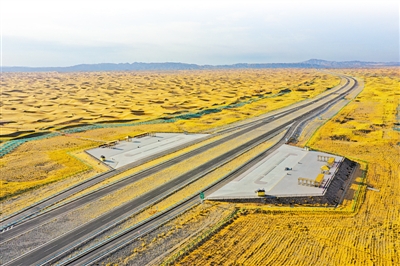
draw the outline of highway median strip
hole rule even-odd
[[[118,221],[113,221],[108,223],[108,226],[105,225],[102,229],[100,229],[93,234],[88,237],[84,236],[85,240],[77,243],[73,246],[69,247],[68,250],[77,249],[92,239],[96,238],[98,235],[103,233],[120,224],[128,219],[132,216],[137,214],[147,209],[152,205],[153,205],[167,197],[173,194],[177,191],[185,187],[191,183],[199,179],[216,168],[226,163],[249,150],[258,145],[266,139],[261,138],[258,142],[256,142],[242,150],[238,149],[240,151],[227,158],[226,158],[221,162],[213,166],[213,168],[202,172],[192,178],[184,183],[174,187],[162,194],[142,208],[126,215],[122,218],[118,219]],[[270,135],[274,132],[280,132],[281,129],[286,127],[288,123],[286,123],[279,128],[274,130],[273,132],[264,133],[265,138]],[[90,223],[102,217],[108,213],[115,211],[114,209],[101,216],[85,224],[85,225]],[[128,206],[132,201],[130,201],[120,206],[119,208],[123,208],[124,206]],[[143,196],[157,190],[157,188],[152,191],[145,194]],[[67,252],[67,250],[61,254],[56,256],[59,256]],[[44,244],[46,245],[50,243]]]
[[[92,193],[97,192],[112,185],[116,184],[125,180],[132,177],[132,174],[126,177],[105,185],[87,194],[71,199],[66,202],[62,202],[57,205],[47,206],[39,210],[20,219],[13,223],[7,225],[7,227],[14,226],[19,223],[32,219],[47,212],[58,208],[66,204],[77,200]],[[232,139],[233,134],[226,137],[219,139],[213,142],[206,144],[208,146],[214,146],[218,145],[223,142],[228,141],[224,139]],[[259,121],[256,121],[256,124],[251,126],[251,128],[257,128],[260,124],[264,122],[264,119],[260,119]],[[246,133],[246,129],[242,130],[239,132],[234,133],[234,137],[240,136]],[[107,173],[102,173],[93,178],[84,181],[79,184],[88,183],[99,176],[106,174]],[[183,157],[183,158],[187,159],[188,154],[195,152],[196,149],[187,152],[179,156]],[[157,166],[151,166],[134,174],[139,174],[145,171],[151,170]],[[161,164],[166,163],[177,158],[173,158],[168,160],[161,162]],[[110,170],[110,172],[117,171],[117,175],[122,170],[119,169],[115,170]],[[71,188],[64,190],[67,192],[80,185],[78,185]],[[60,195],[55,195],[48,198],[51,199]],[[216,137],[211,134],[209,138]],[[202,140],[195,140],[200,143]],[[217,133],[216,136],[220,135],[220,133]],[[75,194],[80,192],[78,190]],[[192,143],[193,145],[198,143]]]
[[[161,212],[160,212],[145,220],[146,221],[150,221],[152,217],[156,218],[168,212],[172,209],[177,207],[177,206],[181,205],[190,200],[196,199],[200,191],[206,191],[213,187],[241,169],[244,166],[242,165],[236,168],[214,182],[203,188],[190,196],[189,196]],[[129,227],[123,231],[112,236],[98,244],[93,247],[90,247],[84,251],[78,254],[72,258],[68,259],[68,262],[71,262],[83,256],[93,250],[110,242],[135,229],[140,225],[144,223],[144,221]],[[103,256],[100,257],[90,262],[93,263],[113,252],[114,252],[122,248],[132,242],[139,237],[143,236],[144,234],[139,235],[141,236],[136,236],[134,239],[130,238],[129,240],[107,252],[104,252]],[[266,150],[261,152],[244,163],[244,165],[249,163],[261,155],[275,146],[276,144]],[[159,227],[166,222],[167,222],[171,219],[155,226],[150,230],[147,231],[146,234]],[[147,207],[150,208],[158,202],[155,202]],[[180,189],[181,190],[190,184],[188,184]],[[171,195],[178,192],[177,190],[171,194]],[[280,138],[282,139],[285,137],[286,134]],[[176,217],[176,216],[170,218],[172,219]],[[65,264],[59,264],[62,265],[67,265]],[[187,211],[187,209],[183,211]],[[161,200],[157,201],[160,202]]]
[[[76,185],[61,192],[62,193],[64,193],[82,184],[90,181],[99,176],[99,175],[96,176],[90,179],[84,181]],[[57,193],[59,194],[51,196],[50,197],[36,204],[26,208],[25,207],[23,211],[34,207],[47,200],[55,197],[59,195],[61,193]],[[295,108],[291,108],[288,110],[284,111],[277,114],[275,115],[280,116],[285,115]],[[5,218],[3,218],[1,222],[10,218],[22,212],[22,211],[15,213]],[[253,123],[258,123],[264,119],[266,118],[262,118],[255,121],[250,122],[250,124]],[[297,109],[307,105],[310,103],[307,103],[297,107]],[[6,228],[12,225],[15,225],[15,223],[10,223],[4,228]],[[314,99],[319,99],[323,95],[319,95]],[[241,128],[241,126],[247,126],[245,125],[240,125],[238,126],[233,128]],[[348,79],[346,83],[346,84],[342,86],[342,87],[347,85],[348,83]],[[196,144],[197,143],[192,143],[188,146]],[[337,87],[341,87],[340,83]],[[21,222],[22,218],[17,222]],[[31,218],[31,215],[26,216]],[[296,104],[301,104],[301,102],[300,102]],[[201,140],[197,141],[201,143]],[[174,151],[170,152],[168,153],[173,153]],[[221,133],[217,133],[216,135],[217,135]],[[181,148],[179,149],[183,148],[185,147],[179,147]],[[262,114],[260,117],[263,116]],[[184,146],[185,144],[181,145]],[[270,115],[269,118],[271,118]],[[196,142],[196,141],[197,140],[193,141]]]
[[[145,163],[160,158],[196,144],[209,139],[216,136],[211,135],[208,137],[199,139],[179,146],[158,154],[147,157],[140,161],[140,163],[134,162],[126,166],[121,169],[111,169],[105,172],[96,175],[79,183],[67,188],[60,192],[56,194],[50,196],[44,199],[21,210],[1,219],[0,223],[3,223],[4,221],[16,216],[23,212],[36,207],[39,205],[56,197],[94,180],[109,173],[113,172],[117,175],[127,171],[136,166],[143,164],[143,160],[145,160]],[[15,221],[9,223],[1,227],[0,231],[9,227],[14,226],[28,219],[30,219],[45,212],[42,211],[46,209],[52,210],[58,202],[54,202],[47,206],[42,207],[38,210]],[[100,187],[98,190],[118,182],[118,181]],[[96,183],[91,185],[95,185],[111,177],[109,177],[103,180],[100,180]],[[145,171],[155,166],[151,166],[137,173]],[[87,188],[86,186],[80,190],[74,193],[75,194]],[[65,204],[71,202],[72,200],[62,203]],[[172,159],[161,162],[162,163],[166,162]],[[72,199],[74,200],[80,198],[80,197]],[[59,204],[58,207],[63,206]],[[124,178],[120,180],[121,182]],[[130,176],[125,177],[129,178]]]
[[[202,177],[200,176],[201,177],[194,176],[197,178],[193,180],[192,180],[187,184],[184,183],[180,185],[183,186],[185,186],[192,182],[196,181],[198,179]],[[213,171],[216,167],[220,167],[219,166],[218,164],[211,167],[213,169],[205,172],[208,172]],[[225,163],[227,163],[223,160],[219,162],[220,165],[222,165]],[[239,155],[235,153],[233,153],[232,158],[234,158]],[[257,141],[256,141],[252,143],[254,146],[258,146]],[[170,189],[172,190],[172,189],[176,190],[174,191],[175,193],[178,189],[175,188],[177,187],[174,187]],[[286,124],[284,124],[284,125],[280,127],[283,128],[288,125]],[[239,152],[243,153],[247,151],[248,150],[244,151],[242,150]],[[257,138],[258,141],[262,141],[262,138],[259,139]],[[254,148],[250,146],[249,145],[248,149]],[[243,146],[244,145],[237,147],[239,148]],[[125,204],[120,207],[127,205]],[[309,114],[310,112],[306,113]],[[267,133],[271,133],[271,130],[270,132]],[[265,136],[265,133],[264,135],[261,136]],[[249,143],[248,141],[246,144]],[[304,115],[306,115],[305,113]],[[232,157],[228,157],[230,158]],[[229,159],[231,160],[233,159]],[[170,191],[169,189],[168,191]],[[160,200],[162,200],[161,198]],[[148,205],[147,207],[149,207]],[[46,243],[45,245],[47,245]]]

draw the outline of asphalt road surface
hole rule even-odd
[[[268,132],[226,153],[196,168],[161,186],[150,192],[145,194],[110,212],[93,220],[74,230],[50,242],[49,242],[5,265],[34,265],[41,261],[45,260],[45,258],[74,245],[83,239],[87,238],[93,231],[100,228],[106,224],[111,223],[116,219],[129,211],[147,203],[150,200],[185,181],[194,176],[213,167],[223,160],[239,152],[247,146],[258,141],[279,126],[286,125],[297,119],[302,117],[313,109],[323,106],[334,99],[338,95],[332,95],[318,101],[312,106],[306,106],[300,109],[295,113],[285,116],[279,118],[274,121],[275,126],[270,128]],[[188,153],[166,162],[168,166],[161,164],[144,172],[134,175],[127,179],[116,184],[93,193],[87,196],[65,205],[48,213],[39,216],[16,227],[9,231],[9,235],[17,235],[44,222],[60,214],[73,209],[117,189],[121,188],[129,184],[176,163],[188,158]],[[270,121],[266,120],[252,126],[252,127],[241,130],[227,137],[192,151],[191,157],[205,151],[226,141],[244,134],[249,131],[256,129]]]
[[[66,249],[74,246],[90,236],[92,232],[101,228],[105,228],[109,224],[114,223],[116,219],[131,211],[139,206],[143,206],[149,201],[157,197],[165,192],[194,177],[209,169],[211,169],[218,165],[220,162],[239,153],[248,146],[250,146],[254,143],[256,143],[272,134],[276,129],[274,128],[260,136],[222,155],[217,157],[194,169],[184,174],[169,182],[164,184],[149,192],[140,196],[129,202],[111,211],[58,238],[53,241],[49,242],[15,261],[8,265],[32,265],[36,264],[40,261],[46,260],[45,258],[58,252],[62,249]],[[281,127],[285,127],[289,122],[281,124]]]
[[[178,214],[185,210],[186,210],[196,202],[198,202],[198,195],[195,195],[183,203],[173,210],[169,210],[155,217],[146,223],[138,226],[127,232],[125,232],[114,238],[104,242],[103,244],[88,250],[74,257],[61,265],[88,265],[98,260],[101,256],[105,256],[120,248],[136,238],[140,237],[141,232],[148,231],[163,223],[175,213]],[[284,137],[280,141],[271,148],[254,158],[240,169],[233,173],[232,173],[219,183],[212,186],[205,190],[204,191],[207,195],[224,185],[234,178],[247,170],[278,148],[281,145],[285,143]],[[295,129],[296,124],[286,133],[285,137],[291,135]]]
[[[130,164],[118,169],[112,169],[97,176],[59,193],[41,202],[34,204],[22,211],[16,213],[3,219],[0,224],[0,228],[2,228],[21,223],[25,220],[30,219],[40,213],[40,211],[70,196],[96,184],[111,177],[136,166],[181,149],[194,143],[199,142],[199,140],[176,147],[165,152],[160,153]],[[276,117],[280,117],[289,113],[296,108],[292,107],[288,107],[291,109],[284,111],[279,111],[274,115],[261,119],[243,124],[233,127],[229,127],[218,132],[220,134],[230,132],[242,128],[248,128],[249,131],[255,125],[260,125],[260,122],[265,122]],[[12,238],[15,234],[6,233],[4,235],[0,235],[0,241]],[[308,104],[300,103],[292,105],[300,108]],[[349,79],[345,78],[346,82],[342,87],[346,87],[349,83]],[[274,111],[270,113],[275,113]]]

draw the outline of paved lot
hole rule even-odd
[[[129,141],[120,141],[115,145],[116,146],[97,148],[86,151],[99,160],[102,155],[107,159],[103,162],[111,167],[116,169],[128,164],[150,156],[167,150],[191,141],[208,136],[207,134],[189,134],[167,133],[156,133],[155,136],[147,136],[139,138],[133,138]]]
[[[235,198],[252,198],[257,197],[255,191],[258,189],[265,189],[266,195],[281,196],[286,196],[323,195],[325,190],[324,186],[331,178],[340,163],[343,159],[342,157],[320,152],[312,151],[307,151],[301,148],[285,145],[283,145],[273,153],[265,158],[253,167],[223,187],[207,197],[208,199]],[[321,166],[326,165],[327,162],[317,161],[317,155],[321,155],[335,158],[335,164],[330,170],[330,174],[326,174],[323,183],[321,187],[314,187],[298,185],[298,177],[315,179],[320,172]],[[289,172],[285,170],[285,167],[292,168]]]

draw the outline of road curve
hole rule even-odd
[[[256,129],[265,124],[273,121],[280,117],[284,116],[300,108],[303,108],[313,103],[304,103],[297,107],[282,111],[274,115],[256,121],[250,122],[250,126],[243,125],[239,127],[242,129],[223,138],[198,148],[176,157],[138,173],[130,176],[120,181],[93,192],[73,201],[46,212],[40,213],[41,208],[48,207],[50,203],[54,203],[85,188],[95,184],[105,179],[113,176],[127,169],[125,168],[111,171],[98,178],[87,182],[50,199],[51,202],[44,202],[34,208],[30,208],[30,214],[18,222],[18,226],[14,223],[13,228],[0,234],[0,243],[6,241],[24,233],[44,223],[50,219],[70,211],[119,189],[132,183],[140,180],[144,178],[171,166],[181,161],[197,155],[230,140],[245,134],[252,130]],[[346,87],[350,82],[348,78],[346,78],[346,83],[341,87]],[[127,166],[128,167],[133,167],[138,163],[134,163]],[[25,213],[26,212],[18,214],[17,218]]]
[[[156,228],[172,217],[174,213],[178,214],[190,208],[194,203],[198,202],[198,195],[194,195],[174,208],[157,215],[144,224],[139,224],[139,225],[119,234],[119,235],[83,252],[68,260],[59,265],[89,265],[98,261],[100,257],[105,257],[109,254],[123,247],[142,235]],[[207,195],[225,184],[250,168],[269,154],[273,152],[281,145],[285,143],[284,137],[291,136],[296,127],[297,122],[285,135],[282,139],[271,148],[254,158],[239,169],[229,174],[226,178],[204,190]],[[350,90],[357,87],[357,80],[355,84],[351,86]],[[345,94],[342,94],[335,99],[338,100]],[[313,116],[312,112],[309,116]]]
[[[68,197],[100,182],[129,169],[160,157],[169,154],[198,142],[200,141],[192,141],[194,142],[187,143],[171,149],[165,152],[148,157],[136,162],[134,162],[119,169],[111,169],[107,171],[76,185],[36,203],[31,205],[30,206],[7,217],[1,217],[0,230],[13,226],[33,217],[38,214],[42,210]],[[255,120],[257,121],[248,122],[244,124],[232,127],[228,126],[228,128],[218,131],[218,134],[227,133],[240,128],[252,126],[258,124],[265,119],[273,118],[271,117],[267,117],[265,118]],[[279,112],[276,116],[281,116],[293,109],[286,110],[288,111]],[[342,85],[342,87],[346,86],[349,82],[349,79],[344,76],[341,76],[342,79],[346,79],[346,84]],[[9,239],[9,235],[3,235],[2,239]]]
[[[204,170],[211,168],[220,161],[238,151],[258,139],[253,139],[247,143],[202,165],[159,187],[154,190],[139,197],[125,205],[118,208],[109,213],[89,222],[81,227],[62,236],[56,240],[39,247],[35,250],[26,254],[5,265],[32,265],[42,261],[45,257],[50,256],[69,245],[78,239],[85,238],[88,234],[101,225],[112,221],[134,207],[144,204],[151,199],[163,191],[172,188],[180,183]],[[296,108],[296,114],[290,113],[273,120],[277,120],[281,121],[281,125],[292,123],[295,119],[300,119],[315,110],[322,107],[332,100],[343,97],[344,93],[337,95],[329,95],[322,99],[314,101],[302,108]],[[249,129],[245,129],[238,132],[244,133]],[[290,121],[284,117],[291,115]],[[260,126],[258,124],[253,126],[256,128]],[[355,84],[351,88],[356,86],[357,82],[355,80]],[[265,137],[266,133],[261,136]]]

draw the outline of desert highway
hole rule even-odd
[[[240,130],[226,137],[197,149],[178,157],[157,166],[144,171],[113,185],[97,191],[46,213],[37,216],[20,224],[11,230],[7,231],[2,234],[2,241],[16,236],[31,229],[40,224],[44,223],[48,220],[98,198],[158,171],[185,159],[189,158],[188,154],[192,152],[191,156],[194,156],[229,140],[243,135],[252,130],[259,129],[265,129],[265,133],[254,139],[218,157],[211,160],[206,163],[147,193],[117,208],[112,211],[89,222],[74,230],[63,235],[56,239],[41,246],[34,250],[23,255],[4,265],[35,265],[47,260],[48,257],[54,256],[55,253],[73,246],[85,239],[95,230],[107,224],[112,223],[119,217],[139,206],[146,206],[150,200],[162,194],[166,191],[173,189],[194,176],[197,176],[215,167],[227,158],[233,157],[247,147],[266,139],[277,130],[281,130],[290,124],[302,119],[332,102],[341,98],[351,90],[357,86],[357,81],[351,78],[345,77],[348,80],[339,93],[331,93],[320,99],[295,107],[269,118],[265,118],[249,127]]]
[[[117,169],[111,169],[103,173],[70,188],[69,188],[62,192],[52,196],[47,199],[32,205],[21,211],[4,218],[3,219],[0,224],[0,228],[4,229],[11,226],[15,227],[18,224],[22,224],[25,220],[29,220],[38,215],[41,211],[66,198],[94,185],[134,167],[184,148],[191,145],[206,140],[204,139],[199,139],[168,150],[164,152],[150,156]],[[126,182],[134,182],[146,176],[153,174],[174,164],[180,161],[197,155],[207,150],[246,133],[258,127],[262,124],[267,122],[273,120],[273,116],[262,119],[237,127],[231,127],[217,133],[218,135],[237,130],[242,128],[242,130],[235,133],[224,138],[194,150],[150,168],[141,173],[140,176],[130,176],[131,181],[126,180],[124,183],[116,185],[114,188],[111,188],[107,191],[118,189],[128,184]],[[4,230],[3,235],[0,235],[0,239],[7,239],[16,234],[10,234],[8,230]],[[280,116],[289,112],[290,110],[278,113],[276,116]],[[78,207],[78,204],[73,205]]]
[[[150,220],[143,224],[139,224],[97,245],[90,248],[67,260],[58,265],[91,265],[112,253],[122,248],[144,234],[153,230],[173,217],[184,211],[189,209],[190,207],[199,202],[198,195],[196,194],[182,202],[177,206],[175,207],[153,216]],[[208,187],[203,191],[207,196],[250,168],[264,158],[276,150],[281,145],[285,143],[285,138],[290,137],[295,130],[297,125],[302,121],[307,120],[312,117],[314,112],[312,110],[307,114],[302,116],[302,120],[296,121],[289,129],[281,140],[272,147],[257,156],[238,169],[232,172],[222,180]],[[332,105],[339,100],[340,100],[345,93],[343,93],[332,101],[329,105]],[[355,81],[354,85],[351,85],[349,91],[357,87],[357,82]],[[271,130],[269,133],[273,134],[275,130],[278,131],[283,128],[279,127],[274,130]]]
[[[146,233],[192,207],[193,206],[199,203],[199,196],[196,194],[180,203],[179,205],[175,207],[153,216],[150,220],[145,223],[137,225],[129,230],[123,232],[112,238],[81,253],[60,264],[62,265],[87,265],[98,259],[103,255],[108,254],[114,250],[119,248],[124,245]],[[291,135],[294,130],[296,124],[292,125],[281,140],[272,147],[251,160],[238,169],[232,172],[225,178],[203,190],[205,196],[210,194],[250,168],[263,158],[277,149],[280,145],[285,143],[285,138]],[[281,131],[283,127],[281,128],[277,128],[269,132],[270,137],[273,137],[276,133]]]
[[[91,185],[95,184],[106,178],[110,177],[121,172],[120,169],[105,173],[100,179],[91,180],[61,194],[49,199],[50,202],[44,202],[37,206],[17,215],[13,220],[7,222],[14,225],[12,230],[8,230],[0,234],[0,243],[17,236],[32,229],[61,214],[65,213],[106,195],[107,194],[122,188],[132,183],[163,170],[183,160],[190,158],[228,141],[246,134],[251,131],[259,128],[276,120],[281,117],[285,117],[290,114],[299,109],[309,108],[312,102],[308,102],[295,107],[291,107],[286,110],[281,111],[275,114],[253,122],[250,122],[250,126],[242,125],[239,130],[225,137],[176,157],[138,173],[130,176],[118,182],[91,193],[75,200],[53,209],[40,212],[42,208],[47,207],[56,202]],[[345,77],[346,83],[341,87],[345,88],[350,82],[349,78]],[[26,213],[25,219],[19,218]],[[319,101],[324,100],[321,97]]]
[[[12,238],[32,229],[33,228],[59,215],[70,211],[112,192],[122,188],[132,183],[158,172],[179,162],[197,155],[230,140],[245,134],[252,130],[256,129],[274,119],[268,118],[255,124],[250,127],[243,129],[228,136],[208,144],[160,164],[133,175],[121,181],[96,191],[78,199],[65,204],[59,207],[43,213],[44,214],[38,213],[25,221],[23,221],[12,229],[4,232],[0,236],[2,241]]]

